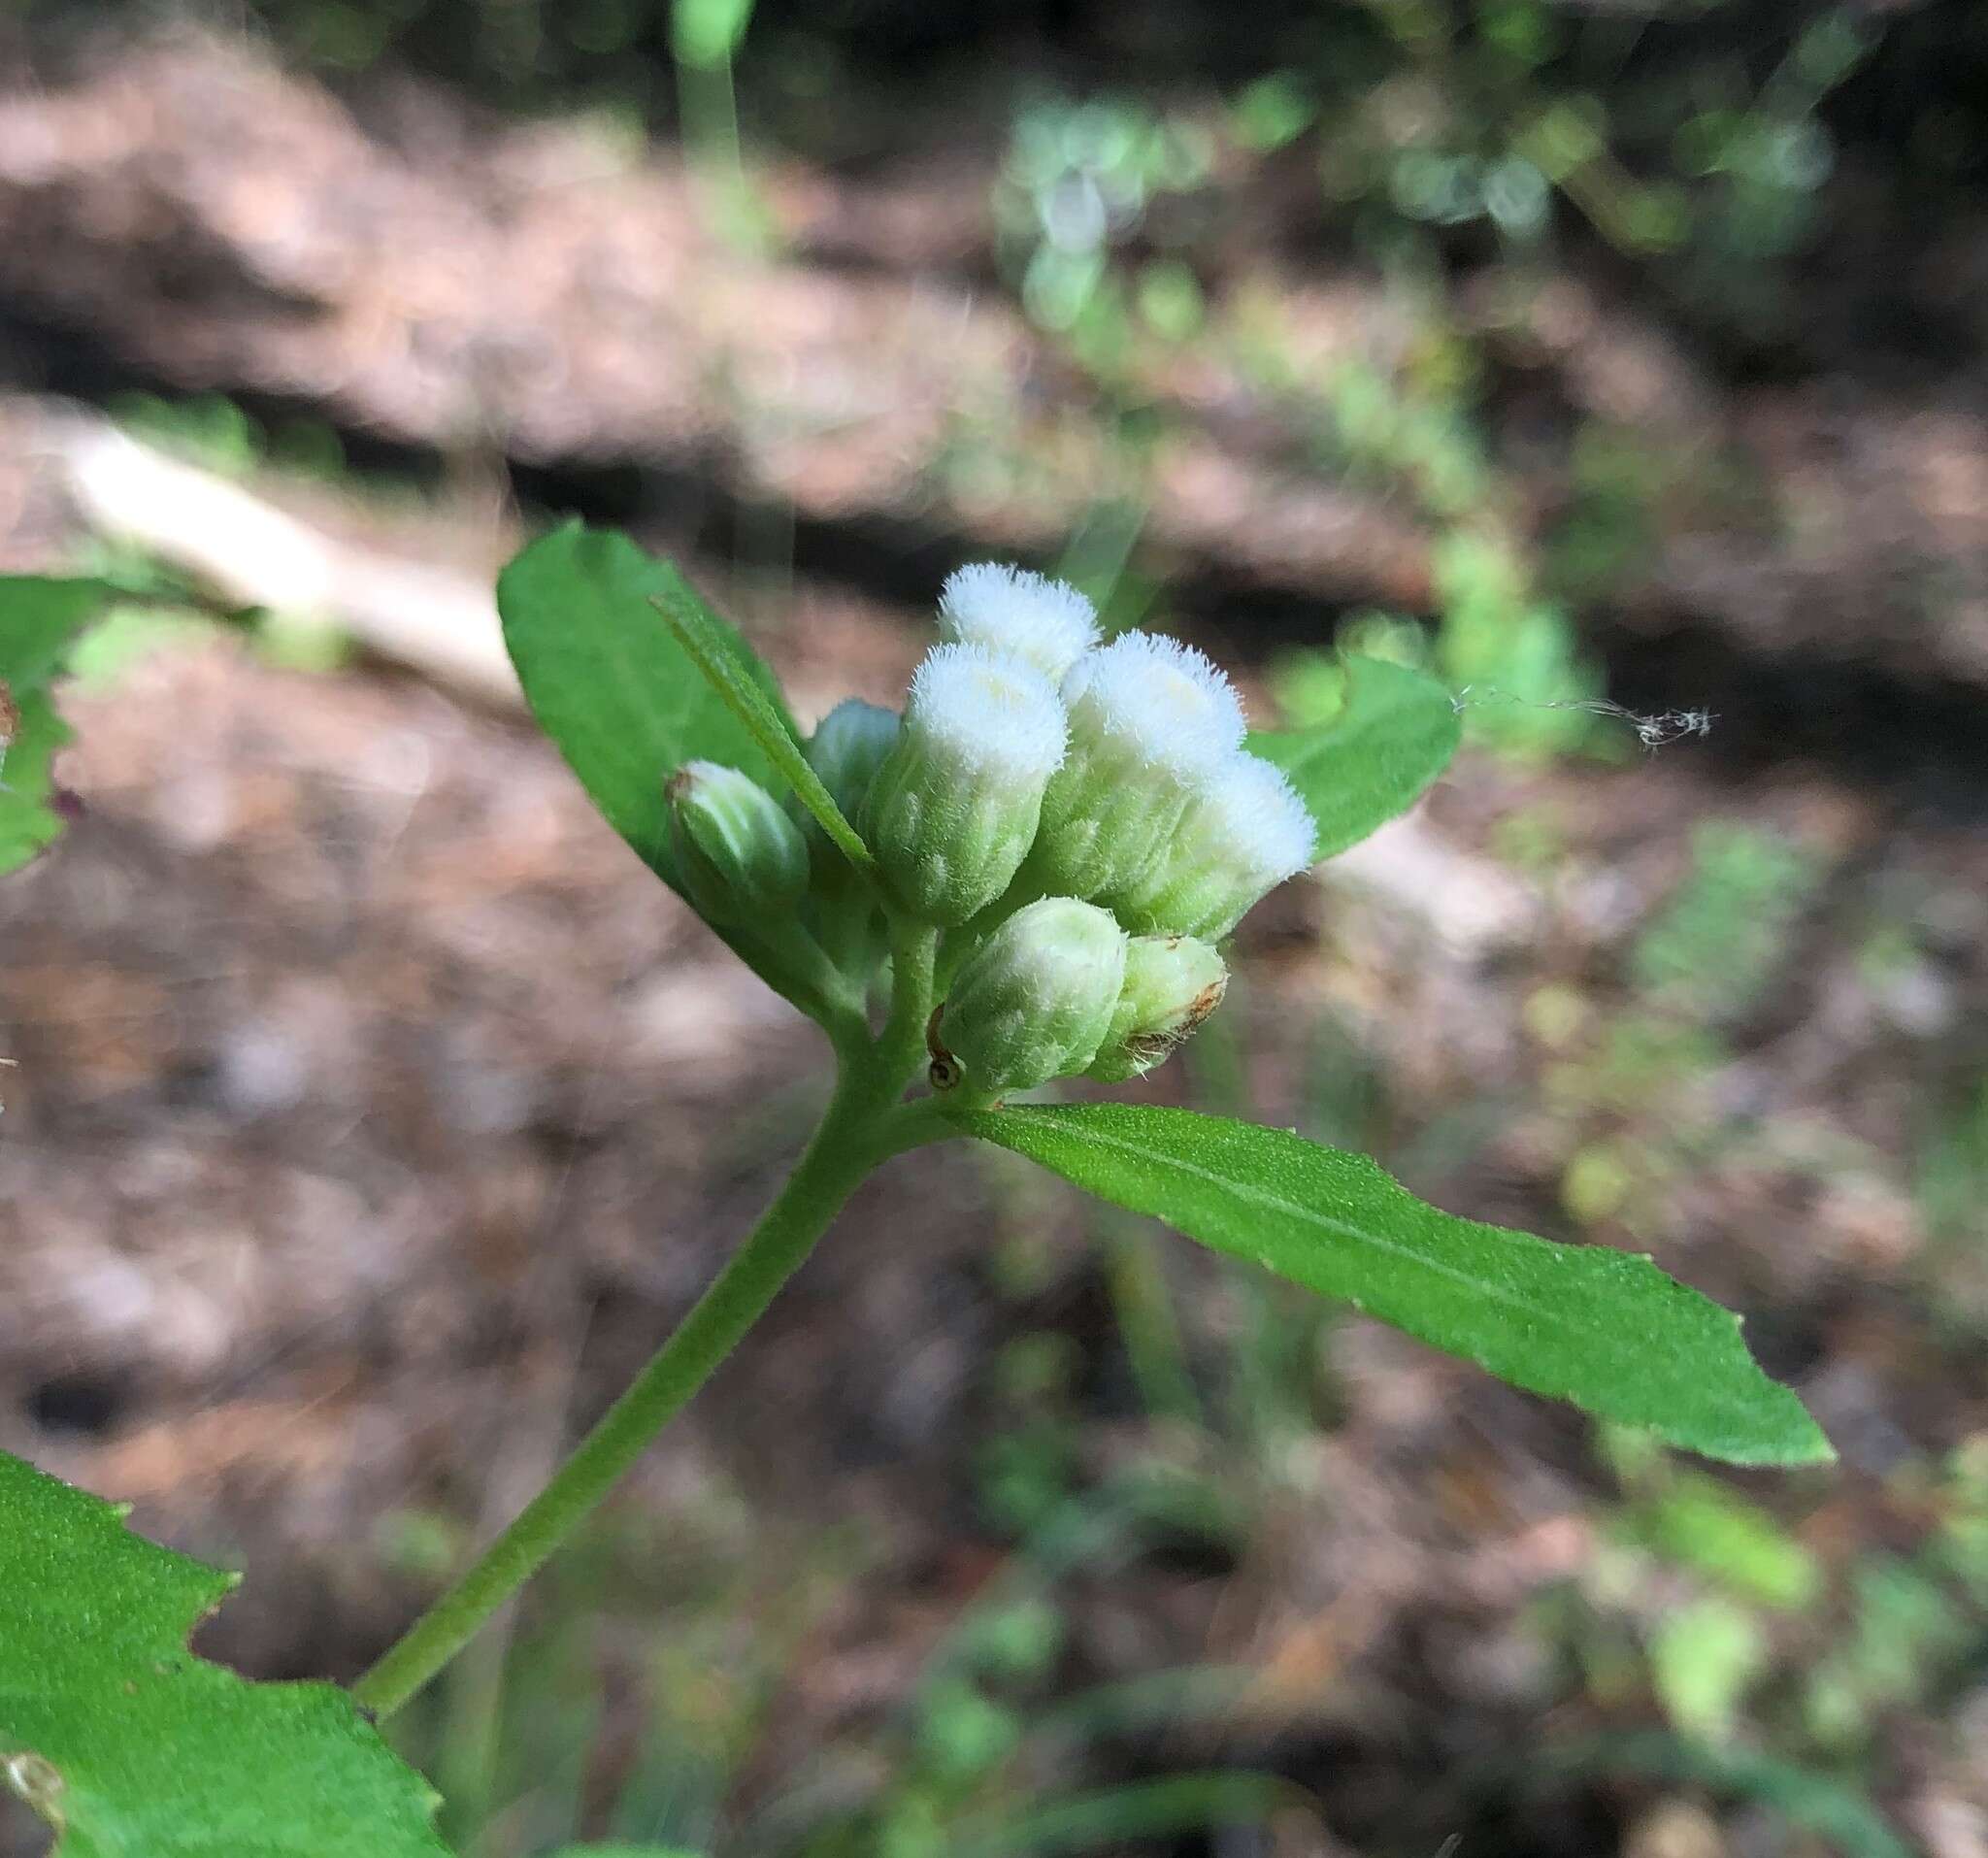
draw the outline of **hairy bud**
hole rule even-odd
[[[1063,757],[1066,735],[1064,711],[1054,688],[1039,670],[973,643],[935,647],[913,674],[900,739],[871,783],[862,825],[891,895],[902,907],[928,923],[950,926],[964,922],[1005,891],[1035,838],[1044,789]]]
[[[1317,830],[1309,811],[1279,768],[1242,750],[1226,759],[1187,806],[1161,857],[1131,882],[1110,892],[1107,900],[1128,928],[1139,934],[1193,936],[1211,942],[1227,935],[1245,912],[1271,889],[1311,864]]]
[[[678,769],[667,784],[674,848],[685,894],[706,920],[721,925],[760,925],[794,910],[808,886],[809,856],[798,827],[768,792],[744,773],[708,761],[694,760]]]
[[[1082,1071],[1095,1058],[1112,1021],[1124,979],[1127,938],[1109,912],[1073,898],[1044,898],[1021,909],[998,927],[964,964],[931,1031],[933,1084],[940,1088],[966,1087],[988,1094],[1023,1089]]]
[[[1200,1027],[1220,1003],[1227,985],[1227,970],[1220,954],[1207,943],[1188,937],[1134,937],[1127,946],[1124,978],[1110,1025],[1087,1075],[1104,1082],[1119,1082],[1143,1074],[1164,1061]]]
[[[940,593],[939,628],[945,641],[980,645],[993,652],[1024,660],[1057,684],[1082,654],[1097,645],[1098,629],[1093,605],[1073,586],[1003,564],[988,562],[964,566],[948,578]]]
[[[1067,758],[1047,788],[1031,878],[1044,889],[1094,899],[1128,886],[1145,871],[1165,846],[1194,791],[1224,757],[1236,751],[1245,731],[1240,702],[1225,677],[1202,654],[1173,639],[1133,631],[1079,659],[1065,679],[1063,694],[1071,722]]]

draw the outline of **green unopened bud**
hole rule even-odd
[[[684,891],[698,912],[713,924],[765,928],[794,910],[808,886],[809,861],[806,846],[794,822],[766,790],[743,772],[698,759],[681,766],[667,783],[674,849]]]
[[[1044,794],[1040,835],[1028,875],[1044,890],[1098,899],[1132,882],[1160,855],[1198,784],[1242,742],[1244,724],[1240,704],[1226,679],[1204,655],[1171,638],[1133,631],[1077,659],[1061,688],[1071,726],[1068,754]]]
[[[899,718],[894,712],[852,698],[841,702],[822,719],[805,746],[805,756],[846,818],[856,821],[877,773],[899,739]],[[827,838],[810,814],[804,824],[804,836]]]
[[[1311,863],[1317,829],[1310,813],[1279,768],[1245,751],[1238,751],[1223,763],[1191,801],[1160,858],[1130,883],[1109,892],[1105,899],[1134,933],[1190,935],[1211,942],[1225,936],[1265,893]]]
[[[832,963],[849,977],[865,981],[878,968],[887,945],[887,927],[872,886],[805,809],[796,813],[813,868],[811,888],[813,928]],[[842,702],[824,717],[805,746],[806,757],[846,818],[858,821],[877,774],[899,738],[899,718],[895,713],[852,698]]]
[[[1104,1082],[1118,1082],[1143,1075],[1164,1061],[1198,1029],[1221,1002],[1227,983],[1227,969],[1219,953],[1210,946],[1190,937],[1133,937],[1127,947],[1124,979],[1110,1025],[1087,1075]]]
[[[963,965],[931,1030],[932,1082],[937,1089],[964,1086],[988,1095],[1022,1089],[1080,1072],[1093,1061],[1110,1026],[1124,979],[1127,938],[1108,912],[1071,898],[1045,898],[1024,907],[996,929]]]
[[[1037,669],[971,643],[935,647],[913,675],[899,741],[874,779],[864,810],[863,830],[894,900],[925,922],[948,927],[964,922],[1005,891],[1035,838],[1044,787],[1062,758],[1065,737],[1064,712],[1053,686]]]

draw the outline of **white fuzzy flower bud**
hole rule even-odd
[[[1278,767],[1240,749],[1223,761],[1187,807],[1162,856],[1133,882],[1110,893],[1109,904],[1134,933],[1194,936],[1212,943],[1227,935],[1261,896],[1312,863],[1317,829],[1309,810]]]
[[[1123,984],[1127,938],[1108,912],[1071,898],[1044,898],[1020,909],[997,928],[963,965],[932,1028],[932,1082],[941,1089],[962,1087],[992,1094],[1027,1088],[1079,1072],[1095,1058],[1111,1022]]]
[[[990,562],[960,567],[944,584],[938,609],[941,636],[950,642],[980,645],[995,652],[1023,659],[1056,683],[1099,639],[1095,611],[1087,598],[1071,585],[1003,564]]]
[[[1189,937],[1133,937],[1127,947],[1124,979],[1111,1023],[1087,1075],[1102,1081],[1118,1082],[1140,1076],[1165,1061],[1216,1010],[1227,986],[1227,969],[1219,953],[1209,945]]]
[[[1044,789],[1063,757],[1067,730],[1063,707],[1052,684],[1033,666],[974,644],[946,644],[929,652],[912,677],[899,743],[879,769],[867,798],[862,828],[893,898],[924,921],[948,926],[961,923],[1003,894],[1035,837]]]
[[[1032,877],[1044,889],[1098,898],[1132,884],[1161,853],[1194,793],[1242,742],[1246,727],[1239,698],[1224,675],[1203,654],[1170,637],[1131,631],[1079,659],[1064,680],[1063,696],[1070,719],[1070,750],[1045,794]]]
[[[782,917],[797,906],[808,885],[809,855],[798,827],[767,791],[741,771],[696,759],[678,769],[667,784],[674,852],[685,894],[703,916],[713,924],[753,926]]]

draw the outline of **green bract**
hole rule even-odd
[[[1212,940],[1224,937],[1268,891],[1311,863],[1315,833],[1311,816],[1287,780],[1272,763],[1241,750],[1226,758],[1193,792],[1158,854],[1128,881],[1107,893],[1107,899],[1129,928],[1157,935],[1188,935]]]
[[[1081,1071],[1092,1062],[1111,1026],[1125,974],[1127,937],[1109,912],[1073,898],[1046,898],[1024,907],[993,932],[961,969],[933,1029],[932,1082],[944,1090],[964,1085],[982,1097],[1027,1088]]]

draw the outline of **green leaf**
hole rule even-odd
[[[1569,1400],[1602,1417],[1651,1429],[1672,1443],[1736,1463],[1800,1463],[1831,1459],[1829,1444],[1791,1391],[1764,1376],[1740,1343],[1739,1319],[1640,1257],[1601,1247],[1565,1245],[1447,1214],[1416,1200],[1367,1158],[1324,1147],[1283,1131],[1150,1105],[1092,1104],[1076,1106],[1016,1106],[962,1116],[969,1132],[1035,1160],[1102,1198],[1167,1221],[1211,1248],[1248,1259],[1321,1294],[1338,1298],[1528,1390]]]
[[[1379,658],[1350,653],[1344,657],[1344,698],[1340,713],[1316,728],[1288,732],[1257,732],[1248,739],[1250,750],[1277,764],[1292,781],[1318,824],[1316,859],[1328,858],[1351,846],[1408,809],[1449,764],[1461,738],[1460,718],[1448,689],[1428,675]]]
[[[703,758],[733,767],[771,786],[774,767],[759,742],[658,615],[652,600],[688,591],[676,568],[615,532],[588,529],[575,521],[528,546],[504,569],[496,592],[506,642],[530,708],[608,821],[657,874],[679,890],[664,787],[668,775],[687,760]],[[708,614],[728,660],[774,704],[779,699],[772,674],[725,623]]]
[[[0,703],[0,875],[24,864],[60,835],[66,821],[51,808],[53,754],[71,735],[47,695],[47,686],[58,675],[70,650],[116,592],[110,586],[90,580],[55,580],[34,577],[0,577],[0,681],[17,714]]]
[[[17,699],[47,686],[61,668],[72,646],[116,593],[108,584],[92,580],[57,580],[35,577],[0,577],[0,679],[10,685]]]
[[[447,1858],[431,1822],[437,1796],[397,1759],[345,1692],[328,1683],[252,1683],[189,1652],[186,1636],[240,1578],[130,1535],[117,1509],[0,1452],[0,1775],[58,1831],[56,1858],[324,1858],[326,1853],[367,1853],[369,1858]]]
[[[832,840],[857,869],[867,871],[875,867],[871,854],[801,750],[793,721],[775,707],[732,647],[737,637],[679,576],[673,587],[654,596],[652,602],[676,637]]]
[[[46,694],[35,693],[18,702],[18,719],[12,742],[0,750],[0,876],[26,863],[61,834],[67,822],[50,805],[54,787],[51,765],[54,752],[73,736]]]

